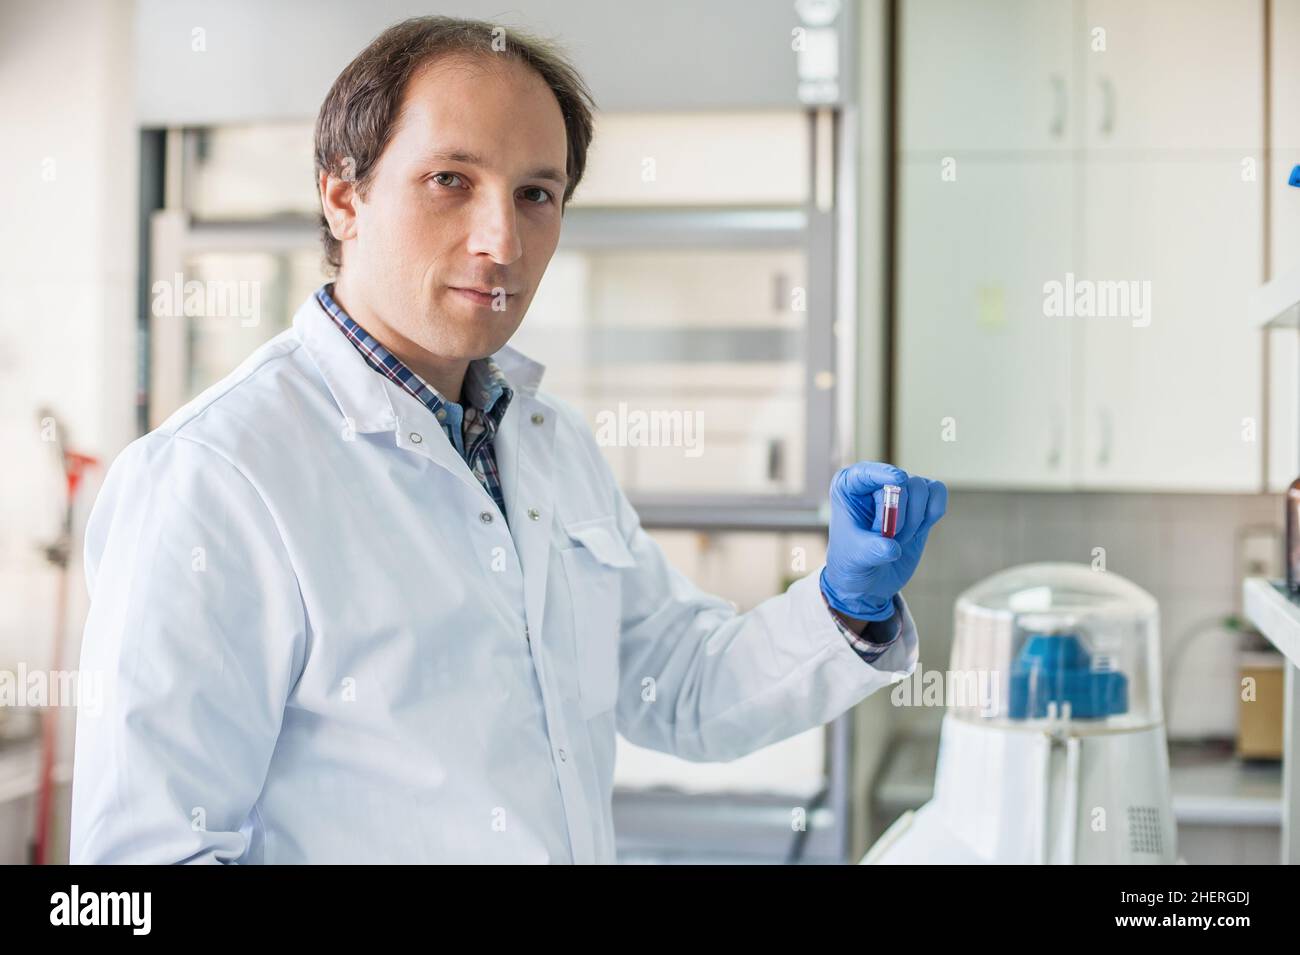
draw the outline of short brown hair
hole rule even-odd
[[[593,130],[594,101],[583,79],[559,48],[550,42],[484,21],[437,16],[406,19],[382,32],[339,74],[324,100],[315,125],[315,178],[319,191],[320,172],[353,180],[363,200],[377,162],[393,134],[408,81],[425,65],[445,55],[505,56],[533,68],[547,83],[559,102],[566,126],[567,150],[567,182],[561,206],[566,204],[583,175]],[[341,243],[332,234],[322,210],[320,221],[326,262],[336,274],[341,265]],[[344,170],[345,158],[351,168]]]

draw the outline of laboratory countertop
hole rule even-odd
[[[1180,826],[1246,826],[1279,827],[1282,819],[1282,772],[1280,763],[1244,760],[1235,755],[1231,742],[1175,742],[1170,744],[1170,775],[1173,815]],[[874,807],[887,822],[908,809],[917,809],[931,798],[938,753],[938,737],[900,737],[894,741],[874,792]]]

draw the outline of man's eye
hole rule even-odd
[[[543,204],[552,201],[553,197],[548,191],[540,187],[529,187],[522,191],[526,194],[529,193],[535,193],[540,194],[540,198],[535,198],[531,200],[534,204]]]
[[[460,178],[457,174],[445,172],[436,174],[432,177],[440,185],[452,188],[456,187],[456,183],[444,181],[450,179],[459,182]]]

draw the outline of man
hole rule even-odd
[[[82,715],[77,728],[71,855],[74,862],[613,862],[611,801],[615,736],[694,760],[729,760],[830,720],[916,664],[916,632],[899,593],[947,502],[944,486],[882,464],[858,463],[835,477],[827,565],[743,615],[671,569],[621,492],[579,413],[537,389],[542,368],[505,345],[521,322],[559,239],[563,207],[581,178],[591,134],[591,100],[575,70],[545,45],[471,21],[421,17],[387,30],[339,76],[320,110],[315,145],[326,252],[338,275],[303,304],[288,329],[116,460],[86,530],[87,577],[92,596],[81,667],[107,675],[103,716]],[[883,482],[904,486],[897,539],[878,534],[877,497]]]

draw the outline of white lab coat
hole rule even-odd
[[[915,666],[918,639],[904,602],[905,633],[873,667],[861,660],[835,626],[819,594],[818,570],[743,615],[697,588],[666,562],[614,480],[582,416],[561,401],[536,392],[542,367],[507,346],[495,358],[516,392],[495,439],[509,528],[426,407],[369,367],[311,297],[292,324],[224,379],[125,449],[110,470],[87,527],[86,572],[92,600],[80,665],[105,680],[102,713],[78,715],[71,829],[72,862],[611,862],[616,858],[611,806],[616,730],[636,744],[699,761],[726,761],[826,722]]]

